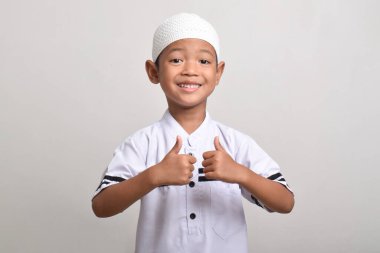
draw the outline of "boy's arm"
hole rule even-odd
[[[151,178],[150,173],[151,168],[146,170],[134,177],[114,185],[110,186],[102,191],[92,199],[92,207],[94,214],[98,217],[109,217],[118,214],[126,209],[139,199],[148,193],[155,188],[155,186]]]
[[[238,171],[237,176],[240,177],[237,182],[237,183],[243,187],[252,194],[252,196],[259,200],[263,203],[265,207],[271,211],[282,213],[289,213],[293,209],[294,203],[294,196],[292,192],[287,189],[284,185],[261,176],[257,174],[251,170],[242,165],[237,166],[241,167]]]
[[[237,183],[251,193],[253,197],[254,197],[264,204],[269,210],[281,213],[289,213],[292,209],[294,205],[294,196],[289,190],[282,185],[269,179],[263,177],[257,174],[248,168],[235,162],[224,149],[219,142],[218,136],[216,137],[214,143],[216,150],[203,153],[204,161],[202,162],[206,178],[215,179],[231,183]]]
[[[182,140],[178,136],[175,145],[164,158],[161,162],[147,169],[135,176],[129,179],[108,187],[95,196],[92,201],[92,208],[96,216],[101,217],[109,217],[117,214],[123,211],[152,190],[161,185],[184,185],[189,183],[194,169],[193,165],[196,161],[195,157],[188,155],[184,155],[178,154],[182,145]]]

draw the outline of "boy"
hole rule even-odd
[[[212,120],[206,110],[207,99],[219,82],[225,66],[223,61],[218,62],[220,54],[218,37],[214,29],[208,22],[193,14],[182,13],[168,19],[158,27],[154,35],[153,50],[153,60],[146,61],[146,70],[151,83],[160,84],[167,100],[168,109],[160,121],[137,132],[123,142],[116,150],[93,200],[93,211],[99,217],[108,217],[122,212],[140,198],[141,203],[136,242],[136,252],[146,253],[153,252],[216,252],[220,253],[241,252],[248,252],[247,233],[241,199],[242,195],[251,202],[272,211],[287,213],[292,210],[294,203],[293,195],[279,169],[278,165],[248,136]]]

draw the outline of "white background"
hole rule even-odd
[[[380,156],[380,104],[378,99],[380,92],[380,2],[367,0],[213,1],[101,1],[79,0],[56,1],[40,0],[0,1],[0,252],[44,253],[59,252],[133,252],[138,211],[138,203],[122,214],[106,219],[95,218],[91,210],[91,197],[117,145],[129,134],[160,119],[166,107],[166,101],[159,86],[150,84],[144,70],[144,63],[150,56],[153,31],[164,19],[179,12],[195,12],[214,25],[221,38],[222,58],[226,63],[224,77],[209,101],[208,110],[213,118],[250,135],[279,163],[296,196],[296,207],[289,215],[270,214],[244,201],[248,225],[250,252],[379,252],[380,206],[379,202]]]

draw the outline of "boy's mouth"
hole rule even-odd
[[[180,88],[188,92],[192,92],[197,90],[197,89],[201,87],[201,84],[189,83],[179,83],[181,84],[177,84]]]

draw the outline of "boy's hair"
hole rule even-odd
[[[211,24],[197,15],[196,14],[180,13],[169,18],[164,21],[155,31],[153,39],[152,58],[158,68],[158,60],[159,56],[164,49],[170,44],[176,41],[181,39],[192,38],[201,39],[209,43],[213,46],[216,53],[217,59],[220,58],[219,39],[217,34],[215,30]]]

